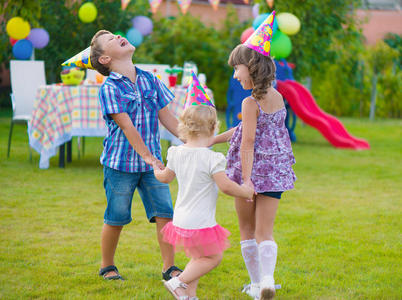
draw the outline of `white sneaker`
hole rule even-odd
[[[269,300],[274,298],[275,294],[275,284],[273,276],[264,276],[260,282],[260,299],[263,300]]]
[[[260,293],[260,289],[259,284],[255,284],[251,283],[250,284],[244,285],[242,292],[243,293],[245,293],[254,299],[258,300],[259,298]]]

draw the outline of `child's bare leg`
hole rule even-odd
[[[114,265],[114,257],[118,242],[121,231],[124,226],[113,226],[106,224],[104,224],[102,229],[101,240],[102,260],[101,264],[101,268],[108,267],[106,266]],[[107,273],[107,277],[117,275],[117,272],[112,271]]]
[[[199,278],[212,270],[219,265],[222,259],[222,253],[214,255],[202,257],[195,259],[191,259],[189,263],[186,266],[183,272],[177,277],[184,283],[188,284],[188,288],[186,290],[179,287],[176,291],[178,295],[184,295],[195,296]]]
[[[236,211],[238,216],[240,236],[241,240],[250,240],[255,238],[255,221],[256,205],[255,201],[251,202],[248,202],[241,198],[235,198],[235,203]]]
[[[259,243],[266,240],[274,240],[273,236],[273,232],[274,222],[279,202],[279,199],[274,198],[262,195],[258,195],[256,199],[256,221],[255,234],[257,242]]]
[[[170,267],[174,265],[174,251],[172,245],[163,241],[163,235],[161,232],[162,228],[172,219],[157,217],[155,217],[156,224],[157,236],[163,262],[163,269],[162,271],[164,272]],[[180,272],[176,271],[172,271],[172,276],[176,276]]]

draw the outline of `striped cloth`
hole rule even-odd
[[[130,79],[118,73],[112,72],[100,89],[99,95],[104,119],[108,128],[108,133],[104,140],[104,149],[100,159],[102,164],[114,169],[130,173],[150,171],[152,167],[146,164],[144,160],[134,150],[121,129],[110,116],[110,114],[123,113],[127,113],[132,121],[134,126],[140,134],[145,144],[153,155],[160,160],[162,160],[161,153],[159,128],[158,117],[158,111],[164,107],[174,99],[174,94],[156,77],[150,73],[136,68],[137,75],[136,82],[132,83]]]

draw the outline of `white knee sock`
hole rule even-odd
[[[240,242],[242,255],[251,280],[251,283],[260,283],[260,279],[259,260],[258,247],[257,243],[255,239],[251,239],[253,240],[245,240]]]
[[[273,276],[276,264],[277,256],[277,245],[274,241],[270,240],[266,240],[259,243],[258,248],[260,262],[261,268],[261,277],[268,276]]]

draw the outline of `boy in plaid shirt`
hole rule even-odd
[[[175,98],[171,91],[155,76],[134,66],[132,59],[135,48],[126,39],[105,30],[100,30],[94,36],[91,42],[91,48],[90,59],[93,67],[99,72],[108,77],[100,89],[99,95],[103,114],[108,130],[103,143],[104,147],[100,160],[104,168],[104,184],[107,200],[107,207],[105,211],[101,242],[102,258],[100,273],[105,279],[122,279],[114,263],[114,256],[122,227],[131,222],[131,204],[134,191],[138,188],[149,222],[156,223],[157,235],[163,261],[163,277],[166,281],[173,275],[177,275],[181,270],[174,266],[174,252],[171,245],[163,241],[160,231],[173,217],[172,201],[168,185],[161,183],[154,177],[152,165],[154,163],[163,168],[161,153],[158,120],[173,134],[177,137],[177,120],[169,110],[166,105]]]

